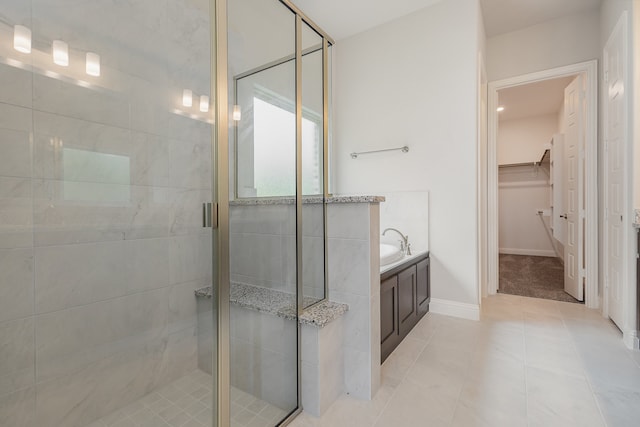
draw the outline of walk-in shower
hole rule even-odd
[[[303,307],[325,298],[325,210],[327,154],[329,39],[285,0],[178,0],[144,1],[0,0],[0,427],[175,426],[279,425],[300,411],[300,339],[297,315]]]

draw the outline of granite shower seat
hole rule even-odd
[[[302,405],[308,413],[319,417],[344,390],[344,331],[346,326],[344,319],[349,307],[345,304],[328,301],[323,301],[304,310],[299,319],[302,341],[301,365],[303,382]],[[259,333],[276,330],[295,332],[295,324],[286,320],[296,321],[296,295],[256,286],[231,282],[230,299],[232,314],[236,313],[236,326],[246,321],[245,325],[235,328],[236,333],[255,322],[257,317],[260,324],[272,325],[258,330],[258,341],[251,344],[261,346],[273,344],[272,340],[292,338],[288,332],[283,333],[278,337],[261,337]],[[257,364],[242,365],[244,358],[232,356],[241,339],[232,335],[231,342],[232,359],[236,361],[231,377],[232,385],[282,409],[287,399],[275,397],[273,391],[279,387],[267,384],[266,389],[257,387],[244,387],[240,385],[241,379],[233,376],[233,372],[262,380],[268,371],[269,378],[286,376],[290,369],[290,365],[284,365],[286,371],[274,376],[272,365],[261,367]],[[198,331],[199,349],[199,368],[206,372],[211,372],[211,367],[213,339],[212,322],[207,318],[203,323],[197,322],[204,329]],[[205,287],[194,291],[200,305],[204,298],[212,298],[212,287]],[[288,348],[295,344],[295,333],[293,342],[281,347]],[[315,299],[305,299],[305,304],[313,303]],[[332,356],[329,364],[325,358],[328,353]],[[211,316],[211,303],[206,309]],[[264,386],[264,381],[256,381]],[[288,356],[283,354],[283,361]]]
[[[277,316],[285,319],[296,320],[296,298],[294,294],[246,284],[232,282],[230,289],[230,303],[248,309]],[[348,310],[348,305],[330,301],[323,301],[304,310],[298,321],[302,324],[322,328],[331,322],[344,315]],[[196,297],[207,298],[212,298],[212,286],[195,290]],[[307,297],[303,299],[305,305],[311,305],[316,299]]]

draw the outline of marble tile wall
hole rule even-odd
[[[344,318],[343,350],[344,354],[345,391],[356,398],[371,400],[380,386],[380,292],[379,251],[380,203],[331,204],[328,213],[328,240],[329,298],[334,301],[348,304],[349,309]]]
[[[263,205],[236,205],[230,207],[230,241],[231,281],[250,284],[293,293],[296,285],[296,221],[295,204],[265,204]],[[304,204],[303,209],[303,261],[304,295],[322,299],[324,295],[324,235],[323,206],[319,204]]]
[[[328,205],[327,231],[328,235],[329,300],[349,304],[349,309],[343,323],[344,333],[340,336],[344,354],[344,389],[355,397],[370,399],[378,389],[380,380],[379,293],[379,260],[378,251],[380,228],[380,203],[340,203]],[[230,210],[231,270],[231,280],[291,292],[295,291],[295,206],[286,204],[268,204],[264,205],[233,205]],[[303,209],[303,244],[304,248],[303,259],[305,283],[310,282],[310,286],[303,287],[306,297],[319,288],[317,283],[321,281],[324,274],[322,205],[305,205]],[[232,335],[234,327],[237,332],[254,329],[250,315],[245,319],[240,316],[232,319]],[[251,381],[250,377],[261,378],[260,372],[244,367],[234,379],[238,381]],[[250,391],[250,385],[234,381],[232,372],[232,384],[244,391]],[[262,336],[255,342],[267,342],[276,338],[275,336]],[[236,340],[231,346],[247,344],[241,340]],[[211,358],[207,352],[202,359],[205,364]],[[237,358],[232,357],[240,367]],[[266,396],[260,398],[268,400]]]
[[[192,290],[211,284],[211,234],[201,228],[201,202],[211,199],[211,125],[197,109],[185,110],[180,103],[183,88],[209,96],[209,65],[208,0],[176,0],[124,2],[91,2],[30,0],[2,2],[0,31],[0,263],[0,426],[82,427],[196,368],[198,360],[196,302]],[[14,23],[33,30],[32,54],[20,54],[12,48]],[[60,67],[51,62],[51,40],[64,39],[70,46],[70,67]],[[101,77],[89,77],[84,72],[84,52],[96,51],[101,57]],[[74,153],[83,161],[71,162]]]
[[[309,325],[302,325],[302,352],[301,356],[302,368],[302,404],[304,411],[316,416],[321,416],[329,407],[344,391],[345,383],[344,379],[345,373],[344,368],[345,364],[343,343],[345,330],[344,323],[344,318],[340,317],[321,328]]]

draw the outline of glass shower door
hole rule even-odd
[[[230,322],[231,422],[243,426],[254,425],[275,426],[299,408],[298,393],[297,251],[296,240],[296,103],[295,30],[295,15],[279,1],[247,0],[229,1],[229,67],[231,112],[230,135],[233,192],[235,197],[229,206],[231,295]]]
[[[211,363],[216,344],[211,293],[213,231],[202,224],[202,203],[212,200],[214,170],[212,166],[213,96],[211,87],[212,15],[209,0],[180,0],[117,2],[61,0],[0,0],[0,426],[79,427],[113,425],[212,425],[214,421],[214,382]]]

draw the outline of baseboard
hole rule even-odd
[[[640,349],[640,340],[638,336],[638,331],[634,330],[629,330],[631,331],[627,331],[623,332],[623,341],[626,347],[633,350],[637,350]]]
[[[534,256],[555,257],[557,256],[554,250],[546,250],[526,249],[504,248],[500,248],[499,251],[500,254],[523,255]]]
[[[480,314],[479,305],[464,303],[448,300],[433,298],[432,297],[429,306],[430,312],[460,318],[472,320],[479,320]]]

